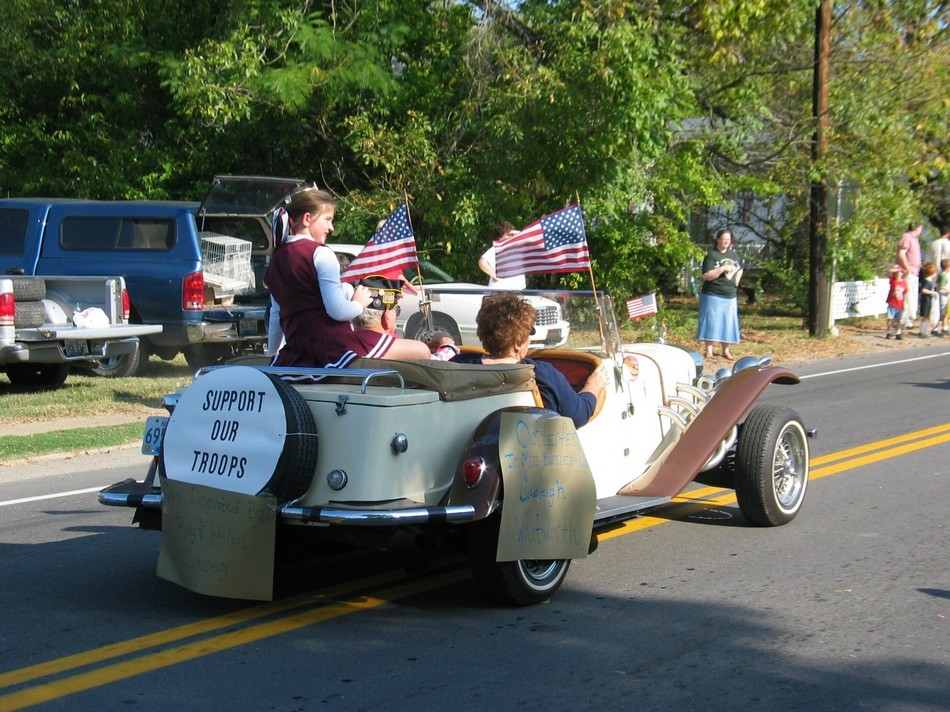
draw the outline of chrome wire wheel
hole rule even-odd
[[[807,446],[804,432],[799,423],[793,422],[788,424],[782,432],[775,453],[775,459],[773,467],[773,484],[777,501],[784,511],[791,511],[799,505],[806,482],[802,474],[807,472]]]
[[[761,404],[752,409],[742,426],[736,449],[735,468],[735,484],[737,500],[743,515],[749,523],[762,526],[775,526],[787,523],[794,519],[801,507],[807,486],[809,470],[809,456],[807,438],[799,417],[794,410],[775,404]]]
[[[521,560],[517,562],[523,575],[525,584],[538,591],[547,591],[550,587],[551,581],[555,579],[564,566],[565,560]]]

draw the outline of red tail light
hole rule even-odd
[[[204,280],[202,272],[198,272],[187,275],[183,281],[182,306],[183,310],[202,310],[204,306]]]
[[[462,471],[466,486],[469,488],[473,488],[478,485],[487,467],[485,459],[479,456],[466,460],[462,465]]]
[[[15,326],[15,301],[13,292],[0,294],[0,326]]]
[[[128,322],[130,317],[130,301],[127,289],[122,289],[122,319],[124,322]]]

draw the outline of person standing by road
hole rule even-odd
[[[908,231],[903,234],[898,242],[897,257],[896,262],[904,268],[907,285],[907,291],[904,302],[903,327],[911,328],[918,315],[919,275],[921,264],[921,252],[919,239],[923,228],[922,223],[917,223],[909,226]]]
[[[702,266],[702,278],[703,282],[700,294],[699,324],[697,338],[705,343],[705,358],[713,358],[715,342],[722,343],[722,357],[728,360],[735,360],[729,345],[740,343],[740,334],[738,316],[738,287],[743,271],[738,253],[733,250],[733,236],[731,230],[725,228],[716,234],[714,247],[707,253]]]
[[[526,286],[526,279],[524,275],[520,275],[502,278],[498,278],[495,271],[496,267],[495,251],[494,244],[480,256],[478,263],[480,269],[489,276],[488,287],[496,289],[524,290]],[[492,242],[516,235],[519,231],[509,222],[503,221],[496,224],[492,231]]]
[[[939,295],[937,289],[937,266],[928,261],[922,266],[920,276],[920,296],[921,320],[919,336],[923,338],[929,338],[935,322],[931,321],[931,315],[936,312],[936,308],[939,304]]]
[[[942,266],[943,260],[950,260],[950,225],[945,224],[940,227],[940,236],[934,240],[931,246],[932,262],[937,268],[939,275],[943,273]],[[945,307],[941,312],[940,305],[940,299],[938,298],[933,300],[932,310],[930,314],[930,318],[933,323],[938,325],[938,330],[937,335],[942,336],[944,331],[944,325],[947,316]],[[940,278],[938,274],[938,282]]]
[[[887,310],[887,325],[886,340],[894,337],[898,340],[902,340],[903,314],[907,284],[905,277],[905,269],[900,265],[896,265],[889,270],[889,292],[886,300]]]
[[[937,277],[938,307],[938,319],[935,334],[941,337],[945,336],[947,332],[948,322],[948,306],[950,302],[950,258],[944,258],[940,264],[941,270]]]

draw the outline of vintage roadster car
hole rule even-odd
[[[189,386],[163,399],[171,417],[149,419],[142,448],[153,460],[144,482],[121,482],[100,492],[101,504],[134,507],[138,525],[163,531],[158,574],[202,594],[251,599],[272,599],[275,549],[290,531],[335,544],[387,547],[399,539],[456,546],[468,554],[475,580],[496,600],[523,606],[546,600],[561,586],[571,561],[595,550],[597,531],[665,504],[696,480],[735,488],[742,516],[752,525],[773,526],[791,522],[802,506],[809,475],[808,434],[798,414],[783,405],[754,402],[770,383],[797,384],[792,372],[770,365],[769,357],[739,359],[732,368],[706,376],[700,355],[665,343],[622,344],[610,297],[592,292],[546,292],[538,296],[557,300],[570,324],[570,342],[563,348],[534,351],[529,356],[552,363],[573,384],[581,384],[602,361],[610,365],[605,403],[588,423],[576,430],[572,421],[542,407],[530,365],[477,365],[435,361],[358,361],[352,369],[280,369],[245,363],[201,369]],[[303,374],[316,382],[300,383]]]

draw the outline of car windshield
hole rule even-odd
[[[426,285],[452,283],[457,281],[454,277],[428,260],[419,258],[419,270]],[[419,275],[413,275],[417,278]]]
[[[523,290],[519,293],[539,311],[539,323],[553,323],[562,320],[567,324],[567,341],[558,348],[582,350],[600,354],[609,355],[620,351],[621,337],[611,297],[601,292],[561,290]],[[432,286],[427,282],[426,295],[436,310],[445,309],[444,305],[458,299],[475,300],[474,312],[483,297],[498,290]]]

